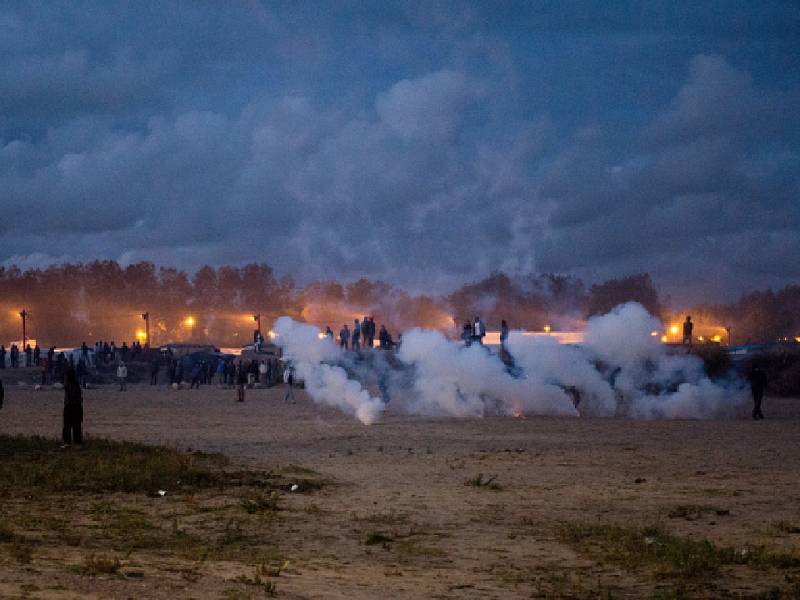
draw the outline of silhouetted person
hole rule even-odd
[[[763,397],[768,384],[766,372],[760,366],[754,366],[749,375],[754,405],[752,415],[753,419],[757,420],[764,418],[761,408]]]
[[[5,365],[6,351],[4,345],[0,345],[0,369],[5,369]]]
[[[76,369],[76,373],[79,386],[86,390],[87,369],[86,365],[82,357],[78,362]]]
[[[65,373],[64,394],[64,403],[62,437],[64,445],[77,444],[82,444],[82,425],[83,415],[82,392],[77,380],[76,374],[74,369],[68,368]]]
[[[465,321],[462,329],[461,338],[464,342],[466,346],[470,346],[472,338],[472,327],[469,321]]]
[[[157,385],[158,381],[159,365],[159,361],[157,357],[151,362],[150,377],[150,385]]]
[[[505,350],[509,334],[509,329],[506,320],[501,320],[500,342],[503,350]]]
[[[236,377],[237,399],[240,402],[244,402],[245,398],[245,385],[247,384],[248,374],[248,369],[244,367],[244,366],[240,360],[236,367]]]
[[[36,367],[40,365],[41,350],[37,342],[33,350],[33,363]]]
[[[32,365],[32,349],[29,343],[25,347],[24,351],[25,357],[25,367],[31,367]]]
[[[334,338],[334,336],[333,332],[330,327],[330,326],[326,326],[326,330],[325,334],[332,342]]]
[[[342,329],[340,330],[339,337],[340,346],[346,350],[349,348],[350,332],[347,324],[344,324]]]
[[[683,325],[683,344],[691,346],[693,337],[693,324],[691,320],[691,316],[687,316],[685,321]]]
[[[201,363],[196,363],[192,366],[191,376],[190,389],[199,389],[200,387],[202,367]]]
[[[360,347],[361,327],[358,319],[355,319],[354,322],[351,339],[351,349],[354,351],[359,351]]]

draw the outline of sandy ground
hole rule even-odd
[[[315,470],[335,483],[303,501],[314,505],[282,529],[281,546],[293,567],[279,577],[279,597],[316,598],[485,598],[592,597],[611,590],[616,597],[650,597],[657,590],[679,584],[638,570],[591,558],[559,539],[559,527],[570,522],[637,524],[664,522],[672,532],[730,546],[763,545],[792,552],[800,549],[800,535],[777,530],[776,522],[800,525],[800,400],[767,398],[764,421],[634,421],[617,419],[539,418],[433,419],[388,413],[380,423],[365,427],[352,418],[315,404],[300,390],[295,405],[282,403],[283,388],[248,391],[245,404],[234,403],[234,391],[207,387],[199,391],[131,386],[125,394],[110,388],[85,392],[85,432],[92,436],[222,452],[244,464],[267,468],[293,463]],[[60,431],[61,393],[6,385],[6,404],[0,413],[0,433],[38,434],[55,438]],[[725,567],[711,586],[689,582],[689,592],[710,597],[752,597],[771,589],[800,589],[798,568],[753,570]],[[109,585],[97,597],[214,597],[209,586],[148,580]],[[666,517],[673,507],[690,504],[712,508],[695,519]],[[479,473],[495,477],[502,489],[496,491],[464,484]],[[8,565],[0,568],[0,597],[4,588],[26,577]],[[385,532],[396,542],[367,546],[363,540],[372,532]]]

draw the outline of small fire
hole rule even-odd
[[[523,411],[519,408],[514,408],[512,412],[512,416],[515,418],[521,419],[525,419],[527,418]]]

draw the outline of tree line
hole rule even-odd
[[[257,262],[241,266],[203,267],[193,273],[145,262],[123,266],[114,261],[95,261],[24,270],[14,267],[0,267],[0,344],[21,338],[20,309],[30,312],[29,335],[44,345],[77,345],[83,341],[110,340],[130,342],[146,328],[142,313],[149,313],[152,344],[174,341],[206,342],[225,346],[249,343],[256,325],[253,317],[260,314],[264,330],[281,314],[336,329],[368,314],[395,332],[418,326],[457,332],[463,321],[479,315],[494,329],[505,318],[512,326],[534,330],[550,325],[557,329],[573,329],[588,316],[605,313],[619,303],[635,299],[657,317],[665,312],[651,276],[642,273],[586,287],[579,278],[553,274],[536,274],[513,278],[499,272],[444,295],[415,294],[383,281],[363,278],[347,283],[330,280],[299,285],[290,277],[277,277],[269,265]],[[799,335],[800,288],[792,285],[777,292],[770,291],[747,295],[734,304],[696,307],[696,315],[730,322],[741,339],[771,339],[788,335]]]

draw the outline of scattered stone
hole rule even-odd
[[[647,481],[645,478],[636,478],[634,481],[635,484],[639,484],[644,483]]]

